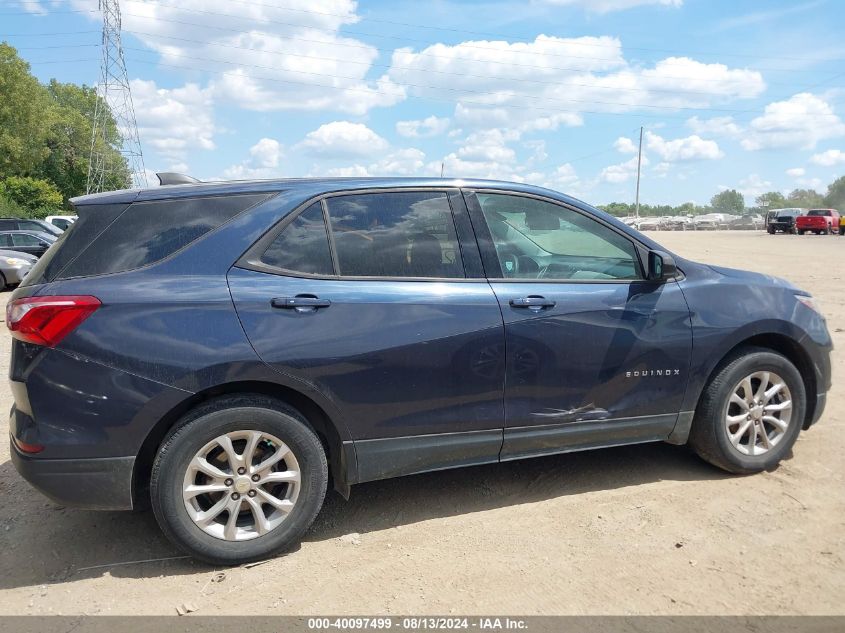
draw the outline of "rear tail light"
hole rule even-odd
[[[52,347],[57,344],[100,307],[101,303],[95,296],[42,296],[40,297],[26,297],[9,302],[6,309],[6,324],[13,337],[25,342]]]
[[[44,446],[40,444],[34,444],[26,443],[22,441],[17,438],[13,437],[13,441],[17,448],[22,452],[31,454],[35,454],[39,453],[44,450]]]

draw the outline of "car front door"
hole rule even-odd
[[[688,378],[692,340],[689,309],[676,281],[654,282],[644,280],[639,245],[617,228],[577,209],[549,199],[492,191],[465,192],[465,199],[479,240],[484,266],[504,316],[506,347],[505,434],[501,459],[668,438],[677,422]]]
[[[440,468],[497,461],[503,435],[504,331],[498,303],[483,274],[478,249],[460,191],[443,189],[364,192],[330,196],[296,210],[266,235],[229,273],[230,288],[241,322],[258,355],[282,376],[304,386],[331,410],[329,415],[348,429],[357,453],[357,482]]]
[[[17,251],[24,252],[40,257],[48,248],[40,238],[26,233],[11,233],[12,249]]]

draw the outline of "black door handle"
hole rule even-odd
[[[510,305],[515,308],[527,308],[538,309],[554,307],[556,305],[556,301],[540,296],[535,296],[531,296],[516,298],[510,300]]]
[[[326,308],[331,305],[331,301],[327,299],[321,299],[312,295],[299,295],[294,297],[279,297],[271,299],[271,306],[275,308],[286,309],[295,309],[302,308],[311,309]]]

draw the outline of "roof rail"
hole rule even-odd
[[[197,179],[187,175],[173,172],[157,172],[157,176],[161,185],[192,184],[202,182]]]

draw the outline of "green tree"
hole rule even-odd
[[[768,192],[755,197],[755,203],[758,208],[765,210],[778,209],[788,207],[787,202],[785,197],[779,192]]]
[[[711,198],[711,204],[716,212],[724,213],[741,214],[745,207],[743,195],[735,190],[731,189],[722,191]]]
[[[827,194],[824,199],[824,206],[836,209],[845,214],[845,176],[842,176],[829,185]]]
[[[17,54],[17,50],[5,43],[0,43],[0,179],[10,176],[33,177],[50,181],[57,187],[65,200],[85,192],[91,148],[92,123],[96,106],[109,110],[93,88],[52,81],[44,87],[30,72],[29,67]],[[131,176],[126,161],[120,152],[121,138],[113,117],[108,117],[106,124],[106,141],[98,140],[96,149],[104,155],[107,167],[106,189],[116,189],[131,186]]]
[[[824,200],[823,196],[814,190],[810,189],[795,189],[787,196],[787,202],[789,206],[808,208],[819,207],[824,204]]]
[[[62,195],[50,181],[28,177],[10,176],[0,181],[0,197],[26,211],[26,215],[30,217],[45,217],[59,209],[63,201]]]
[[[14,48],[5,43],[0,43],[0,178],[10,175],[30,175],[50,153],[45,143],[49,105],[44,88],[30,72],[29,65],[18,56]]]
[[[39,169],[39,175],[54,182],[66,199],[84,192],[87,180],[94,113],[99,99],[101,108],[106,106],[93,88],[51,80],[46,89],[52,103],[52,120],[46,141],[50,153]],[[104,146],[102,139],[97,139],[97,150],[105,154],[108,168],[105,184],[107,190],[125,188],[131,185],[131,177],[126,162],[120,154],[121,138],[114,120],[110,115],[107,120],[107,142]]]

